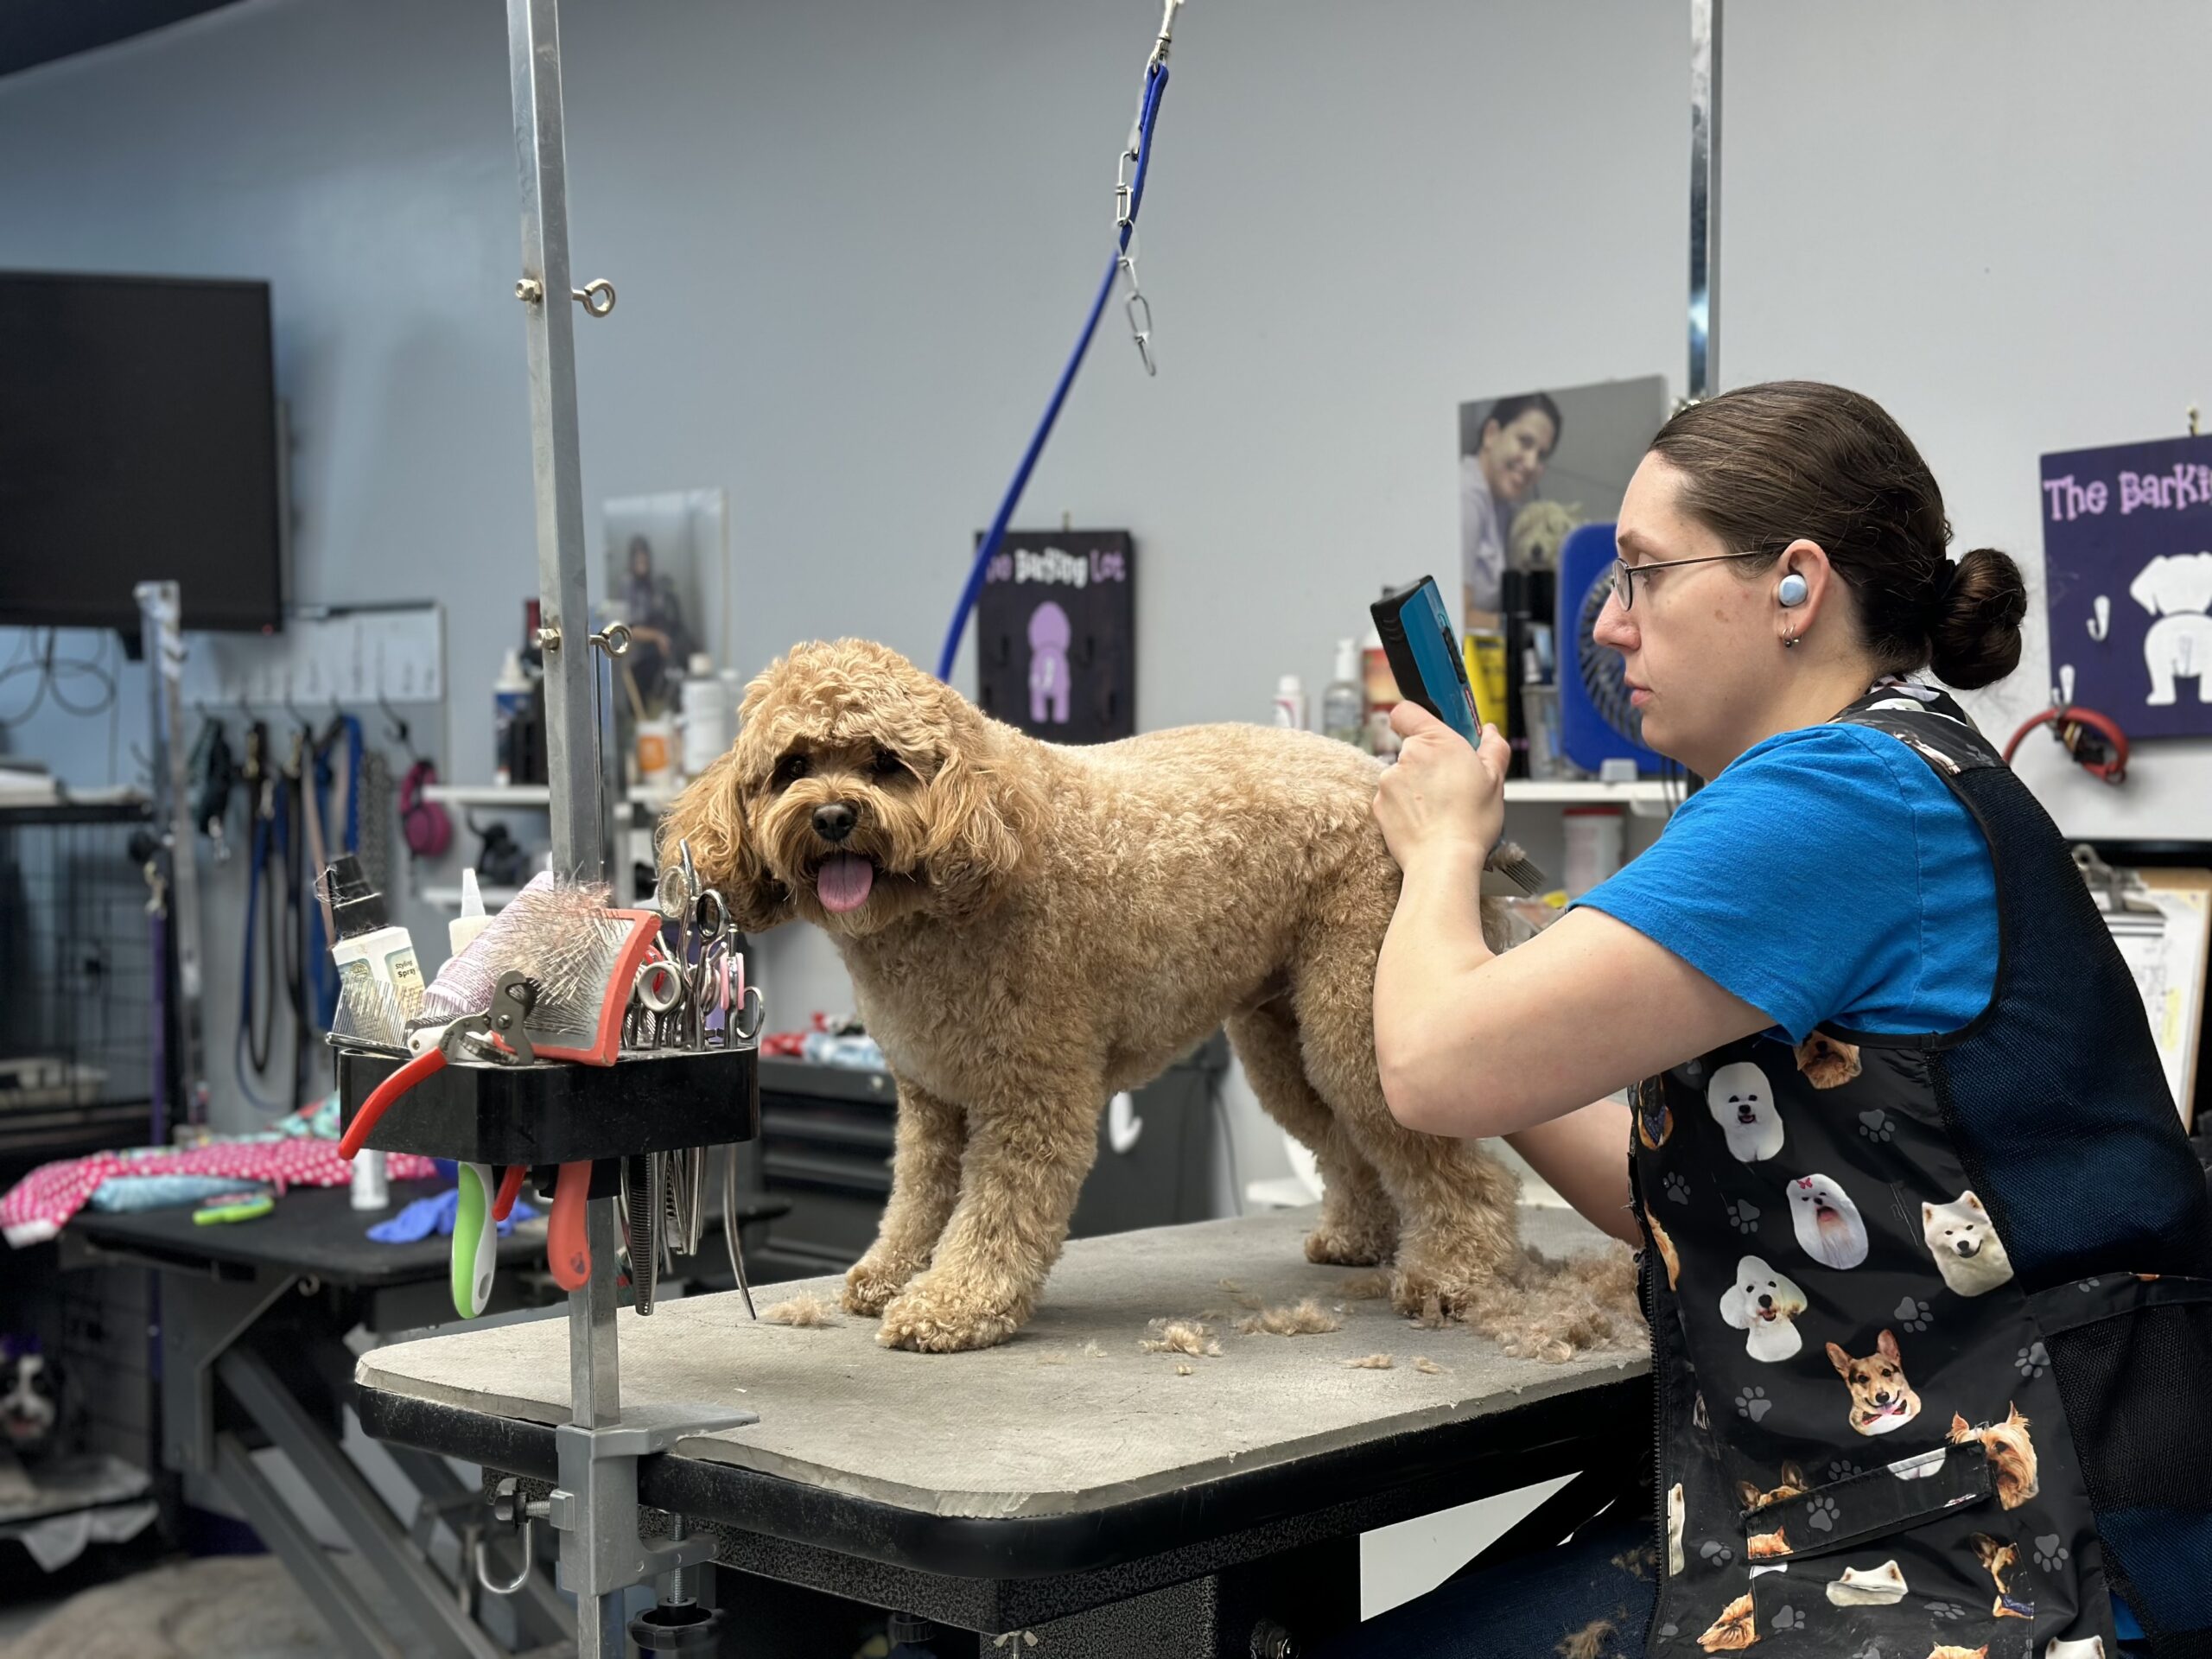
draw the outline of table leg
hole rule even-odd
[[[404,1531],[341,1446],[328,1438],[258,1357],[244,1348],[233,1348],[216,1361],[216,1374],[259,1427],[293,1463],[435,1651],[449,1659],[503,1659],[499,1650],[484,1630],[460,1611],[450,1592],[431,1566],[411,1545]]]
[[[319,1614],[328,1623],[341,1650],[354,1659],[407,1659],[402,1649],[387,1637],[366,1602],[314,1537],[308,1535],[256,1465],[238,1437],[226,1432],[214,1437],[214,1473],[224,1491],[238,1504],[259,1537],[283,1561]]]

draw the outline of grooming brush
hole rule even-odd
[[[1471,747],[1481,744],[1482,732],[1465,664],[1434,578],[1426,576],[1407,588],[1389,592],[1370,607],[1400,693],[1457,731]],[[1502,842],[1490,855],[1489,866],[1532,895],[1548,891],[1551,884],[1519,847]]]

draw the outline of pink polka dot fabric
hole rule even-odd
[[[43,1166],[28,1175],[0,1199],[0,1233],[10,1247],[20,1248],[54,1237],[105,1180],[113,1177],[168,1174],[217,1175],[273,1184],[280,1195],[290,1185],[324,1187],[349,1184],[352,1165],[339,1154],[334,1141],[302,1137],[220,1143],[185,1150],[159,1148],[102,1153]],[[435,1173],[429,1157],[396,1153],[388,1154],[388,1175],[394,1180],[426,1179]]]

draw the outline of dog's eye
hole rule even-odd
[[[772,780],[777,788],[785,787],[807,776],[810,769],[809,757],[803,753],[786,753],[778,762],[772,775]]]
[[[887,749],[875,750],[872,763],[872,772],[878,778],[889,778],[906,773],[908,769],[899,755]]]

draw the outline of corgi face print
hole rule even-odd
[[[1666,1272],[1669,1291],[1678,1290],[1681,1268],[1680,1257],[1673,1241],[1656,1216],[1647,1214],[1645,1218]]]
[[[1668,1571],[1670,1576],[1680,1576],[1686,1569],[1683,1541],[1686,1526],[1685,1486],[1678,1481],[1669,1488],[1667,1497]]]
[[[1859,1266],[1869,1252],[1868,1235],[1857,1206],[1836,1179],[1815,1173],[1789,1182],[1787,1189],[1796,1234],[1800,1245],[1812,1259],[1833,1268],[1847,1269]]]
[[[1699,1646],[1708,1654],[1748,1649],[1758,1639],[1754,1620],[1754,1599],[1748,1591],[1727,1605],[1712,1625],[1697,1638]]]
[[[1992,1465],[1995,1485],[2001,1506],[2009,1511],[2034,1498],[2039,1493],[2039,1460],[2030,1433],[2030,1420],[2011,1403],[2006,1419],[2000,1423],[1971,1426],[1955,1412],[1948,1437],[1953,1444],[1979,1443],[1985,1449]]]
[[[1802,1496],[1811,1488],[1801,1465],[1792,1460],[1782,1466],[1780,1484],[1770,1490],[1763,1490],[1749,1480],[1738,1481],[1737,1490],[1741,1506],[1748,1514],[1789,1498]]]
[[[1908,1585],[1895,1559],[1867,1570],[1846,1567],[1840,1579],[1827,1585],[1826,1592],[1827,1600],[1836,1606],[1895,1605],[1908,1593]]]
[[[1892,1332],[1885,1329],[1879,1335],[1875,1354],[1854,1358],[1835,1342],[1826,1344],[1828,1357],[1850,1389],[1849,1422],[1853,1429],[1863,1435],[1872,1436],[1891,1433],[1911,1421],[1920,1413],[1921,1401],[1906,1379],[1898,1345]]]
[[[1948,1204],[1923,1203],[1923,1238],[1948,1288],[1962,1297],[1975,1297],[2009,1281],[2014,1274],[2001,1240],[1976,1195],[1969,1189]]]
[[[1707,1088],[1708,1109],[1723,1130],[1731,1155],[1745,1164],[1770,1159],[1781,1151],[1786,1135],[1767,1077],[1758,1065],[1748,1061],[1732,1063],[1717,1069]]]
[[[1770,1532],[1751,1534],[1746,1535],[1746,1557],[1752,1560],[1764,1560],[1789,1554],[1791,1548],[1786,1537],[1786,1528],[1778,1528]]]
[[[1757,1255],[1740,1259],[1735,1280],[1720,1300],[1720,1313],[1729,1326],[1746,1332],[1746,1351],[1752,1358],[1770,1363],[1789,1359],[1801,1351],[1803,1341],[1794,1322],[1808,1307],[1804,1294],[1796,1284]]]
[[[1796,1065],[1814,1088],[1823,1090],[1838,1087],[1858,1077],[1863,1070],[1859,1047],[1815,1031],[1796,1048]]]
[[[1656,1077],[1643,1080],[1631,1090],[1637,1135],[1644,1148],[1655,1150],[1664,1145],[1672,1135],[1672,1116],[1663,1079]]]

